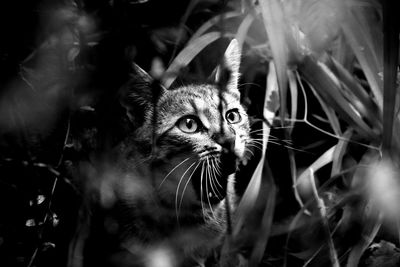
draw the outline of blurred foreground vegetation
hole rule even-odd
[[[116,0],[112,1],[68,0],[62,1],[16,1],[2,5],[0,61],[0,266],[67,266],[69,246],[80,219],[79,212],[84,196],[72,166],[74,162],[90,161],[91,154],[99,145],[110,146],[116,141],[101,135],[110,121],[109,109],[118,89],[128,80],[133,61],[166,86],[204,79],[213,70],[230,39],[236,38],[242,48],[241,87],[243,101],[252,117],[260,121],[254,126],[264,130],[262,147],[238,181],[243,197],[237,212],[239,221],[224,245],[226,256],[241,254],[251,266],[398,266],[400,262],[399,244],[400,232],[400,137],[399,68],[399,2],[387,0],[307,0],[212,1]]]

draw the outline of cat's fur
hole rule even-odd
[[[168,90],[155,84],[144,71],[137,67],[133,78],[121,91],[121,103],[125,110],[134,131],[114,149],[116,161],[102,178],[98,190],[101,204],[110,211],[106,216],[105,230],[111,235],[117,236],[122,248],[128,251],[130,264],[134,266],[147,266],[156,252],[165,256],[164,260],[171,261],[171,266],[192,266],[203,262],[209,255],[212,249],[219,245],[227,226],[227,212],[233,212],[236,199],[233,184],[236,165],[244,156],[247,142],[249,138],[249,123],[247,115],[240,102],[240,94],[237,87],[239,74],[240,55],[237,43],[234,39],[226,50],[222,71],[218,71],[216,83],[183,86]],[[227,211],[226,198],[229,198],[229,211]]]

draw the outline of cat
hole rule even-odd
[[[246,157],[246,145],[249,141],[249,118],[240,102],[240,93],[238,89],[240,54],[237,41],[232,39],[224,55],[223,66],[218,69],[215,76],[215,83],[192,84],[168,90],[155,83],[147,73],[136,65],[132,79],[120,90],[120,102],[132,132],[113,149],[114,161],[105,167],[106,171],[101,175],[100,182],[96,187],[103,212],[104,230],[117,245],[118,249],[109,255],[108,260],[111,266],[159,266],[153,261],[162,260],[166,266],[204,266],[205,262],[215,248],[219,246],[230,222],[228,218],[233,212],[238,199],[234,189],[234,176],[238,163]]]

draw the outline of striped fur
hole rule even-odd
[[[194,84],[167,90],[161,87],[156,88],[157,96],[153,95],[155,87],[150,78],[139,67],[131,82],[122,90],[121,103],[125,107],[127,116],[135,129],[118,147],[118,153],[123,162],[120,166],[119,177],[113,184],[116,206],[122,215],[114,220],[118,223],[123,246],[134,255],[146,255],[154,249],[162,247],[169,250],[174,266],[186,266],[204,261],[212,248],[218,246],[226,229],[226,197],[230,198],[232,204],[236,202],[233,188],[235,167],[245,154],[246,144],[249,139],[249,122],[246,112],[240,103],[240,95],[237,85],[240,56],[236,41],[232,41],[225,55],[225,68],[217,72],[217,84]],[[146,256],[138,256],[141,260],[145,261]]]

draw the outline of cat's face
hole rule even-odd
[[[170,150],[173,154],[180,147],[187,147],[193,151],[200,159],[205,159],[210,155],[219,156],[225,147],[239,159],[243,157],[245,152],[246,142],[248,140],[249,126],[248,118],[246,113],[240,102],[240,96],[238,90],[227,90],[220,93],[220,89],[213,85],[204,85],[192,85],[165,92],[161,97],[157,104],[157,110],[155,130],[156,139],[161,151],[165,151],[164,156],[168,156]]]
[[[158,162],[154,171],[159,172],[161,178],[155,182],[165,189],[164,195],[171,191],[175,197],[175,202],[185,194],[185,198],[196,195],[210,203],[217,203],[226,196],[226,177],[235,171],[236,165],[245,155],[246,145],[249,139],[249,122],[248,117],[240,102],[240,95],[237,85],[240,56],[235,41],[229,46],[225,55],[225,70],[227,70],[226,81],[221,88],[215,84],[204,84],[184,86],[169,90],[158,88],[157,97],[155,97],[151,85],[151,80],[141,69],[137,69],[138,74],[129,88],[128,96],[123,103],[127,110],[127,115],[136,126],[135,137],[136,144],[141,148],[142,157]],[[189,181],[192,181],[193,187],[188,187]],[[185,202],[195,202],[195,198]],[[221,70],[220,80],[224,78]],[[195,194],[190,194],[189,189]]]

